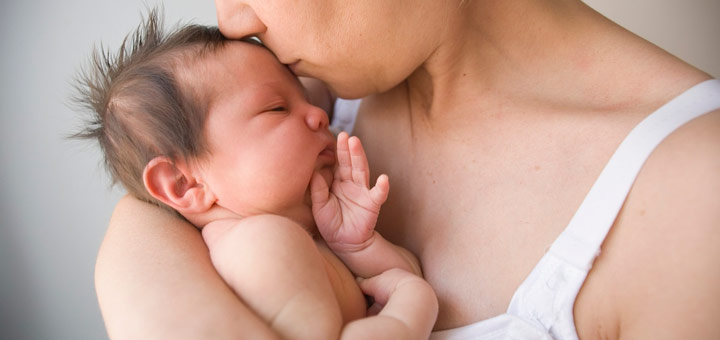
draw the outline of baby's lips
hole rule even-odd
[[[320,153],[320,155],[328,156],[332,157],[333,161],[333,163],[336,159],[336,142],[335,138],[328,136],[328,140],[326,142],[325,147]]]
[[[334,164],[336,160],[336,154],[334,146],[327,146],[319,153],[319,157],[324,158],[325,158],[330,161],[330,165]]]

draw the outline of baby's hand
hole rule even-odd
[[[361,250],[371,244],[375,235],[374,229],[381,206],[386,200],[389,192],[389,183],[387,175],[381,175],[373,188],[369,188],[369,168],[366,156],[360,141],[357,137],[349,137],[347,133],[341,132],[337,139],[337,149],[338,167],[336,168],[331,192],[325,181],[319,173],[315,173],[311,182],[312,209],[319,232],[333,251],[338,252],[352,252]]]
[[[382,335],[388,335],[393,339],[427,339],[431,332],[438,313],[438,303],[436,295],[432,288],[428,283],[418,276],[397,268],[393,268],[368,279],[358,279],[359,286],[366,295],[373,297],[374,303],[368,310],[368,318],[353,321],[355,328],[368,329],[377,329],[378,325],[382,325]],[[367,338],[377,338],[375,335]]]

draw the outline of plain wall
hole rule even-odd
[[[151,6],[155,1],[127,0],[42,0],[26,1],[13,0],[0,3],[0,40],[3,44],[0,68],[0,232],[0,339],[105,339],[106,335],[94,293],[93,270],[95,256],[114,205],[121,195],[121,190],[109,188],[97,147],[89,142],[68,141],[63,137],[77,130],[79,118],[68,105],[73,75],[88,57],[92,45],[98,41],[117,49],[123,36],[138,24],[140,15],[148,2]],[[588,3],[629,29],[715,76],[720,76],[720,0],[587,0]],[[165,3],[167,23],[173,23],[180,19],[215,25],[214,3],[210,0],[172,0]]]
[[[111,190],[95,144],[85,141],[66,140],[64,136],[77,131],[80,120],[69,104],[73,75],[88,58],[94,44],[100,42],[116,50],[124,36],[140,23],[140,13],[158,0],[36,0],[30,1],[4,0],[0,6],[0,41],[2,45],[2,59],[0,66],[0,223],[0,339],[60,339],[74,340],[107,338],[94,292],[93,275],[95,258],[113,207],[121,195],[121,189]],[[212,0],[173,0],[165,2],[166,22],[173,23],[180,19],[216,25],[214,4]]]

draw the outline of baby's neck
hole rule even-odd
[[[199,229],[203,229],[209,224],[217,221],[230,220],[239,220],[245,217],[227,209],[221,207],[217,205],[213,205],[209,210],[203,212],[195,213],[188,213],[190,212],[181,213],[187,220]]]
[[[193,214],[182,214],[185,218],[199,229],[202,230],[209,224],[217,222],[236,221],[241,220],[248,216],[242,215],[216,205],[206,212]],[[288,216],[284,214],[278,214],[276,215],[286,217],[299,225],[313,237],[319,234],[313,219],[304,218],[300,218],[297,216]]]

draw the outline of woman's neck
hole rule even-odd
[[[439,113],[446,120],[448,112],[477,115],[486,109],[490,112],[499,106],[498,100],[515,105],[526,105],[534,110],[566,110],[570,109],[597,110],[615,109],[641,102],[637,91],[626,91],[633,87],[642,87],[648,79],[633,79],[629,72],[635,72],[639,78],[652,73],[650,68],[641,67],[638,62],[649,58],[653,61],[668,64],[677,64],[677,60],[668,55],[668,60],[657,60],[665,53],[657,53],[658,49],[606,19],[580,1],[572,0],[507,0],[503,1],[468,1],[465,7],[458,9],[443,41],[420,68],[409,77],[406,83],[412,115],[420,113],[430,121]],[[618,44],[624,45],[624,54],[615,53]]]

